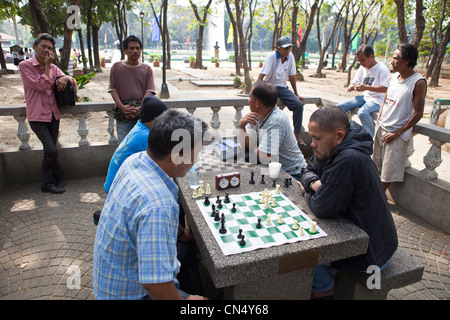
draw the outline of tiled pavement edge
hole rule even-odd
[[[102,188],[104,177],[67,181],[66,192],[61,195],[42,193],[38,184],[10,187],[0,193],[0,299],[5,300],[35,299],[52,300],[66,299],[87,300],[95,299],[92,292],[92,254],[96,228],[92,219],[92,212],[102,208],[106,195]],[[392,205],[392,211],[398,231],[400,247],[406,250],[425,266],[422,282],[391,291],[388,298],[392,300],[409,299],[432,300],[450,300],[450,266],[449,262],[450,244],[449,236],[410,214]]]

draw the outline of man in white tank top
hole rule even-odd
[[[422,118],[424,108],[427,85],[426,81],[420,74],[415,72],[414,68],[417,63],[418,52],[416,48],[410,44],[400,44],[394,54],[391,64],[395,73],[391,76],[385,100],[380,110],[375,131],[373,159],[380,171],[381,179],[384,190],[386,190],[392,182],[402,182],[404,178],[406,155],[408,140],[412,131],[413,126]]]

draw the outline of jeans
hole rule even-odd
[[[289,88],[285,87],[281,87],[277,86],[278,92],[278,98],[285,103],[289,110],[293,112],[293,117],[294,133],[298,134],[301,133],[302,126],[303,110],[303,104],[297,96]]]
[[[365,101],[364,96],[357,96],[352,99],[345,101],[336,105],[344,111],[348,112],[356,108],[360,108],[359,109],[357,114],[361,122],[363,128],[370,134],[373,140],[375,132],[375,122],[372,117],[371,113],[379,111],[380,105],[376,103],[371,101],[367,102]]]
[[[121,120],[123,121],[116,120],[117,135],[119,143],[120,144],[121,142],[131,130],[137,122],[139,120],[135,119],[127,120],[129,119],[125,120]]]
[[[42,173],[42,181],[41,188],[47,188],[53,186],[64,178],[64,171],[62,168],[58,159],[58,154],[57,143],[59,132],[59,127],[60,121],[55,119],[53,114],[51,122],[45,122],[29,121],[30,126],[33,131],[41,142],[43,146],[43,153],[44,153],[41,167]]]
[[[338,271],[332,267],[330,263],[315,266],[314,271],[312,289],[313,292],[325,292],[330,290],[334,287],[335,283],[333,277]],[[380,267],[380,271],[384,270],[388,266],[389,260],[384,265]],[[366,273],[366,270],[359,271]]]

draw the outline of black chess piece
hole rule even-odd
[[[204,203],[205,205],[209,205],[210,203],[209,199],[209,195],[205,195],[205,199]]]
[[[256,224],[256,228],[258,228],[258,229],[262,227],[261,224],[261,218],[258,218],[258,223]]]
[[[236,207],[236,203],[233,203],[233,205],[231,209],[231,212],[236,212],[237,211]]]
[[[243,235],[242,232],[244,230],[240,229],[239,230],[239,234],[237,236],[238,239],[241,239]]]
[[[261,178],[261,182],[259,183],[264,184],[265,184],[264,176],[265,177],[262,173]]]
[[[230,194],[226,193],[224,201],[224,203],[230,203],[229,195]]]
[[[228,231],[227,230],[225,227],[225,217],[223,212],[220,221],[221,219],[221,228],[219,229],[219,233],[224,234]]]
[[[218,203],[222,200],[220,200],[220,197],[218,194],[217,198],[216,203]]]
[[[215,209],[215,204],[212,204],[211,209],[212,207],[211,217],[215,217],[216,210]]]
[[[249,184],[255,184],[254,177],[254,171],[251,171],[251,178],[249,182]]]
[[[217,208],[221,209],[223,207],[222,202],[222,200],[218,200],[218,203]]]
[[[241,246],[245,246],[246,242],[244,241],[245,235],[242,235],[242,237],[239,243]]]
[[[272,187],[275,188],[276,186],[276,179],[272,179],[273,181]]]
[[[284,187],[289,187],[289,183],[288,178],[285,178],[284,183]]]
[[[289,185],[292,185],[292,178],[289,178]]]
[[[218,221],[216,222],[220,221],[219,210],[216,210],[215,214],[214,221]]]

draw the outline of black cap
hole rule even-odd
[[[167,106],[158,98],[156,96],[150,94],[150,95],[146,96],[142,102],[141,106],[141,110],[140,119],[142,123],[145,123],[153,120],[165,111],[168,110]]]
[[[281,48],[286,48],[290,46],[293,46],[291,39],[287,36],[282,36],[284,37],[279,38],[276,43],[276,46],[283,47]]]

